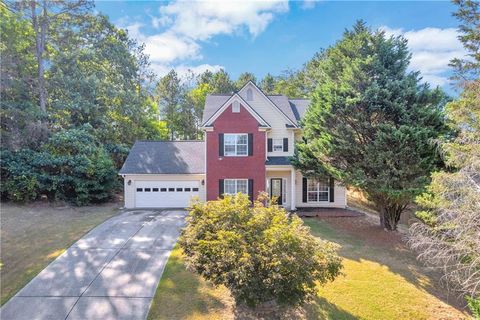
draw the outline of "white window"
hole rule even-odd
[[[328,201],[329,199],[329,184],[327,179],[307,179],[307,196],[308,202],[317,202]]]
[[[273,149],[274,152],[283,152],[283,139],[272,139]]]
[[[248,134],[224,134],[224,156],[244,156],[248,155]]]
[[[225,179],[224,182],[224,194],[235,194],[239,192],[246,194],[248,194],[248,179]]]
[[[287,179],[283,178],[282,181],[282,202],[284,205],[287,201],[286,188],[287,190]]]
[[[248,101],[252,101],[253,99],[253,93],[252,89],[247,89],[246,96],[246,100]]]
[[[239,113],[240,111],[240,103],[238,101],[234,101],[232,105],[232,112],[235,113]]]

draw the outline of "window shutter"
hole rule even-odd
[[[283,150],[284,152],[288,152],[288,138],[283,138]]]
[[[329,194],[330,199],[329,200],[330,202],[334,202],[334,178],[332,177],[330,177],[330,181]]]
[[[305,204],[306,203],[308,198],[307,197],[307,178],[303,177],[302,184],[302,200]]]
[[[254,134],[250,133],[248,135],[248,156],[252,156],[253,154],[253,135]]]
[[[224,190],[224,179],[220,179],[219,182],[219,198],[223,198]]]
[[[270,152],[272,152],[273,148],[273,140],[270,138],[269,137],[267,141],[268,147],[267,151]]]
[[[251,202],[252,201],[253,203],[253,179],[249,179],[248,182],[248,194]]]
[[[225,134],[221,133],[219,135],[219,157],[224,156],[224,135]]]

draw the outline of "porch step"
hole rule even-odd
[[[296,214],[301,217],[358,217],[363,216],[366,214],[351,209],[331,208],[298,208]]]

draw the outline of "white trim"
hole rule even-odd
[[[283,138],[272,138],[272,152],[284,152],[283,145],[284,141],[283,143]],[[281,150],[275,150],[275,146],[280,146],[281,148]],[[280,141],[280,144],[276,144],[275,141]]]
[[[242,191],[238,191],[238,182],[241,181],[245,181],[246,183],[246,193],[243,194],[248,194],[248,192],[249,182],[248,184],[249,179],[239,178],[241,179],[234,178],[236,179],[224,179],[224,186],[223,188],[224,194],[231,195],[233,195]],[[234,181],[235,187],[235,192],[233,193],[228,193],[225,191],[226,181]]]
[[[271,104],[274,108],[276,110],[291,124],[295,127],[293,128],[298,128],[298,125],[293,122],[282,110],[269,99],[257,85],[250,80],[237,92],[239,93],[241,92],[250,84]]]
[[[292,168],[291,170],[291,174],[290,183],[291,183],[290,208],[292,210],[296,210],[296,173],[294,168]]]
[[[281,171],[290,170],[294,167],[291,165],[265,165],[267,171]]]
[[[224,138],[223,147],[224,149],[223,156],[228,157],[245,157],[249,155],[249,137],[247,133],[224,133]],[[235,136],[235,145],[234,143],[235,149],[235,154],[226,154],[226,145],[228,145],[224,142],[226,141],[225,136],[228,136],[226,135]],[[246,154],[237,154],[237,145],[238,147],[237,140],[237,136],[246,136],[246,144],[240,144],[246,146]]]
[[[329,202],[330,198],[330,187],[327,180],[326,184],[327,188],[327,190],[325,191],[321,191],[319,186],[320,182],[321,179],[311,179],[307,178],[307,203],[318,203]],[[309,182],[312,181],[316,181],[316,190],[309,190]],[[317,199],[316,201],[310,200],[309,199],[309,193],[316,193],[317,195]],[[320,194],[325,194],[326,192],[327,196],[326,200],[320,200]]]
[[[240,100],[241,103],[250,114],[260,123],[265,126],[269,128],[271,127],[250,105],[237,93],[235,93],[208,119],[202,125],[202,127],[212,124],[226,109],[231,103],[235,98]]]

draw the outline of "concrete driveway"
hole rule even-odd
[[[176,242],[184,222],[186,212],[182,210],[135,210],[123,212],[93,229],[48,266],[8,302],[2,307],[0,315],[2,319],[103,319],[145,319],[152,299],[170,253]]]

